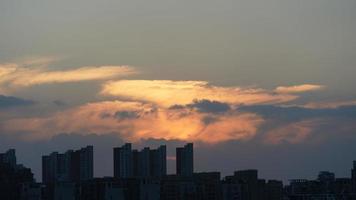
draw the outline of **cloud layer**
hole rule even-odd
[[[298,96],[287,94],[278,94],[258,88],[225,87],[209,85],[208,82],[202,81],[183,81],[161,80],[121,80],[119,81],[112,81],[104,84],[101,94],[108,95],[131,100],[152,102],[167,107],[177,104],[188,104],[197,99],[206,99],[212,101],[218,101],[237,105],[242,104],[250,105],[257,104],[274,104],[288,102],[296,99]]]
[[[231,140],[239,140],[250,139],[256,134],[258,127],[263,121],[259,116],[251,113],[240,113],[232,110],[217,114],[205,113],[187,108],[173,109],[160,108],[151,104],[136,102],[108,101],[104,102],[92,103],[54,114],[54,115],[42,118],[32,118],[16,119],[10,120],[2,124],[4,131],[11,133],[28,133],[23,136],[27,139],[40,139],[49,138],[62,132],[72,132],[85,134],[94,133],[103,134],[116,133],[126,140],[135,141],[151,138],[171,140],[176,139],[190,141],[200,141],[210,143],[214,143]]]
[[[154,104],[135,101],[105,101],[87,104],[69,109],[44,117],[17,118],[4,121],[0,125],[4,133],[14,134],[24,139],[31,140],[37,140],[48,139],[60,133],[77,133],[85,135],[93,133],[100,134],[115,134],[124,140],[136,142],[145,139],[157,139],[191,141],[213,144],[234,140],[245,141],[256,139],[268,144],[274,145],[287,143],[292,144],[302,143],[311,139],[320,140],[329,137],[335,137],[339,132],[352,134],[356,121],[356,106],[320,109],[313,109],[301,107],[289,107],[274,105],[261,105],[233,107],[228,104],[215,101],[203,100],[194,100],[189,104],[181,105],[177,104],[168,108]]]
[[[142,80],[114,80],[117,78],[137,73],[134,68],[127,66],[115,66],[81,67],[76,69],[62,70],[49,70],[49,64],[55,59],[45,58],[31,58],[15,64],[6,64],[0,65],[0,92],[6,92],[35,85],[85,81],[105,80],[100,91],[93,91],[105,100],[73,106],[65,104],[64,110],[49,112],[44,116],[29,115],[25,117],[13,116],[6,119],[6,113],[2,113],[1,131],[9,135],[14,135],[23,139],[32,140],[48,139],[60,133],[76,133],[86,135],[91,133],[102,134],[115,134],[128,141],[138,141],[151,138],[156,139],[190,141],[194,141],[213,144],[234,140],[245,141],[255,139],[260,139],[266,144],[299,143],[311,138],[318,131],[323,130],[327,122],[337,122],[347,128],[352,127],[349,123],[355,123],[354,106],[354,101],[323,103],[307,103],[303,105],[293,106],[295,101],[302,96],[302,92],[318,91],[326,87],[322,85],[308,84],[289,86],[280,86],[273,90],[268,90],[256,87],[229,87],[212,85],[205,81]],[[0,107],[8,107],[14,105],[30,105],[34,102],[19,98],[7,96],[0,96]],[[62,101],[55,99],[55,105],[63,105]]]

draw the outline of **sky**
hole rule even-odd
[[[188,142],[195,142],[195,171],[221,171],[223,175],[232,174],[235,170],[257,168],[262,178],[287,180],[294,178],[315,178],[319,170],[332,170],[340,177],[349,177],[352,160],[356,160],[356,91],[354,87],[356,83],[356,2],[352,0],[269,0],[183,0],[179,1],[167,0],[136,1],[128,0],[78,0],[74,1],[6,0],[0,2],[0,151],[16,147],[19,161],[32,169],[40,180],[41,155],[56,151],[63,151],[92,144],[95,150],[95,176],[112,176],[112,147],[121,145],[125,142],[132,142],[137,149],[146,146],[154,148],[162,144],[168,144],[168,171],[174,173],[174,148]]]

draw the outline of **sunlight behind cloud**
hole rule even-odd
[[[208,82],[202,81],[183,81],[161,80],[122,80],[118,81],[112,81],[104,84],[101,94],[105,95],[114,96],[125,99],[129,99],[137,101],[145,101],[155,103],[167,107],[177,104],[187,104],[196,99],[205,99],[213,101],[217,101],[239,105],[238,104],[252,105],[255,104],[274,104],[288,102],[294,100],[299,97],[294,95],[286,94],[277,94],[262,89],[256,88],[225,87],[209,85]]]
[[[158,108],[151,104],[136,102],[107,101],[103,102],[91,103],[78,107],[70,109],[42,118],[37,117],[8,120],[2,124],[4,130],[8,133],[27,133],[23,135],[24,139],[35,140],[42,140],[63,132],[87,134],[93,133],[102,134],[116,133],[125,140],[132,141],[136,141],[150,138],[171,140],[175,139],[189,141],[198,141],[215,144],[216,143],[231,140],[245,140],[250,139],[256,134],[258,127],[265,121],[257,115],[249,113],[241,113],[234,111],[230,111],[224,114],[200,113],[194,110],[188,109],[172,109]],[[204,120],[208,117],[214,120]]]

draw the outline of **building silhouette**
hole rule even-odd
[[[6,152],[0,154],[0,200],[15,200],[20,199],[29,200],[34,199],[38,200],[41,199],[41,192],[40,185],[36,184],[31,169],[24,166],[16,163],[16,153],[14,149],[11,149]]]
[[[165,200],[222,200],[221,192],[220,173],[218,172],[203,172],[201,173],[195,173],[191,176],[168,175],[162,178],[160,183],[161,187],[161,192],[160,199]]]
[[[152,176],[157,177],[161,177],[166,175],[167,173],[167,163],[166,146],[164,145],[162,145],[156,149],[150,150],[150,172]]]
[[[6,163],[14,167],[15,165],[16,167],[16,155],[15,155],[16,153],[15,149],[10,149],[4,153],[0,153],[0,163]]]
[[[93,146],[88,146],[78,150],[69,150],[64,153],[54,152],[43,157],[43,183],[36,183],[31,170],[16,162],[16,151],[12,149],[0,154],[0,200],[112,200],[116,199],[129,200],[318,200],[339,199],[356,200],[356,160],[351,170],[351,177],[336,178],[334,173],[327,171],[320,171],[314,180],[302,179],[296,179],[290,180],[289,184],[284,186],[282,181],[276,180],[266,180],[258,177],[258,169],[237,170],[232,175],[221,178],[220,172],[193,172],[193,143],[176,149],[177,157],[177,174],[166,175],[166,146],[163,145],[156,149],[146,147],[141,150],[132,149],[131,143],[127,143],[121,147],[114,148],[115,177],[93,178]]]
[[[285,195],[288,199],[293,200],[297,200],[328,199],[352,199],[350,200],[356,199],[356,190],[355,190],[352,176],[354,168],[352,169],[351,178],[335,178],[334,173],[326,171],[322,171],[318,173],[317,179],[313,180],[301,179],[296,179],[290,180],[290,184],[285,187]]]
[[[127,143],[121,147],[114,148],[113,150],[114,170],[114,177],[120,178],[118,177],[125,178],[132,177],[133,175],[133,158],[132,147],[131,143]]]
[[[254,169],[250,169],[246,170],[241,170],[234,172],[234,175],[230,176],[226,176],[222,183],[222,194],[224,200],[279,200],[283,199],[283,184],[281,181],[273,180],[269,180],[267,181],[263,179],[258,179],[258,171]]]
[[[140,151],[132,149],[132,145],[129,143],[125,143],[122,147],[118,147],[113,149],[114,171],[114,177],[119,178],[145,177],[160,177],[166,175],[167,171],[166,160],[166,147],[167,146],[163,145],[156,149],[152,149],[146,147]]]
[[[194,171],[194,167],[193,150],[193,143],[189,143],[182,147],[176,148],[176,174],[182,176],[192,176]]]
[[[62,154],[58,153],[59,152],[54,152],[49,155],[42,156],[42,181],[45,183],[61,182],[70,181],[77,181],[88,180],[93,178],[93,146],[88,146],[75,151],[69,150]]]
[[[351,170],[351,178],[353,192],[354,190],[356,193],[356,161],[353,161],[353,166]]]
[[[143,177],[148,177],[151,175],[150,171],[150,148],[146,147],[140,151],[135,151],[135,156],[137,159],[135,163],[134,161],[134,165],[138,167],[136,167],[137,171],[135,171],[134,176]]]

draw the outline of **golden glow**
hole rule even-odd
[[[49,138],[58,133],[80,133],[84,134],[95,133],[99,134],[116,133],[126,140],[133,141],[150,138],[161,139],[174,139],[192,141],[200,141],[208,143],[215,143],[230,140],[244,140],[252,138],[256,133],[259,126],[263,123],[263,119],[254,114],[244,113],[240,113],[233,111],[223,114],[216,115],[204,113],[200,113],[189,109],[181,109],[175,110],[155,107],[154,105],[135,102],[108,101],[104,102],[92,103],[82,106],[57,113],[52,116],[44,118],[30,118],[9,120],[3,124],[4,130],[9,133],[14,132],[27,132],[33,134],[26,134],[27,139],[38,139]],[[205,117],[212,117],[215,119],[208,123],[204,122]],[[117,116],[122,112],[126,113],[131,112],[136,115],[129,115]]]
[[[223,87],[209,85],[208,82],[202,81],[182,81],[160,80],[121,80],[119,81],[112,81],[104,84],[101,94],[115,96],[136,101],[146,101],[158,104],[162,106],[168,107],[175,104],[187,104],[196,99],[205,99],[213,101],[220,101],[225,103],[250,105],[255,104],[270,104],[288,102],[297,98],[297,96],[286,94],[274,94],[265,90],[256,88]]]
[[[23,136],[28,140],[49,138],[58,133],[76,133],[87,134],[92,133],[101,134],[116,133],[125,140],[134,141],[150,138],[172,140],[199,141],[214,144],[220,142],[232,140],[247,140],[256,136],[259,127],[266,121],[260,116],[252,113],[241,113],[236,108],[240,105],[281,104],[290,102],[298,98],[297,93],[322,89],[325,86],[307,84],[288,87],[277,87],[274,91],[270,91],[254,87],[243,88],[239,87],[232,87],[214,86],[205,81],[141,80],[121,80],[105,82],[99,94],[103,95],[112,96],[125,101],[106,101],[94,103],[90,103],[58,112],[46,117],[39,117],[11,119],[0,124],[6,133],[18,133],[25,132],[30,133]],[[52,59],[31,59],[18,64],[6,64],[0,65],[0,92],[3,93],[14,89],[43,84],[98,80],[107,80],[136,73],[133,68],[126,66],[116,66],[82,67],[77,69],[50,71],[46,67]],[[295,143],[305,139],[311,132],[314,121],[303,121],[282,126],[271,131],[266,134],[266,142],[276,144],[284,141]],[[191,104],[196,100],[203,100],[216,101],[229,104],[232,109],[214,113],[205,113],[184,105]],[[182,105],[177,109],[171,109],[172,105]]]

